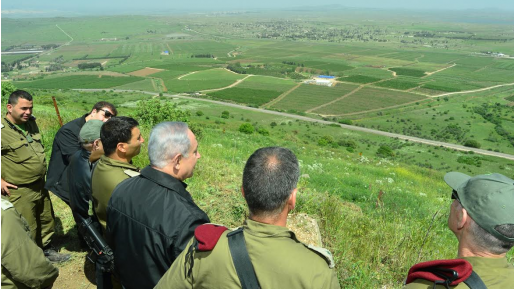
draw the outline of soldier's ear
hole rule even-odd
[[[125,154],[126,150],[126,147],[127,143],[118,143],[117,146],[117,150],[121,151],[119,152],[124,152]]]
[[[9,113],[11,113],[13,108],[13,105],[11,104],[7,104],[7,109]]]
[[[287,204],[289,207],[289,211],[290,211],[294,210],[296,203],[297,188],[295,188],[292,192],[287,202]]]

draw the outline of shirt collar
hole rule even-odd
[[[275,236],[292,238],[296,240],[295,234],[287,228],[285,227],[274,225],[257,222],[250,219],[246,219],[243,225],[245,231],[243,232],[259,237],[275,237]]]
[[[187,184],[179,180],[168,174],[158,170],[150,166],[147,166],[141,170],[141,176],[150,180],[160,185],[169,189],[177,192],[187,199],[192,199],[190,195],[186,190]]]

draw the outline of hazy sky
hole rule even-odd
[[[77,13],[104,12],[118,14],[129,11],[163,11],[186,10],[190,11],[199,10],[214,10],[218,11],[254,9],[281,9],[289,7],[294,7],[339,4],[348,7],[404,9],[456,9],[460,10],[489,8],[514,11],[514,0],[488,0],[484,1],[472,0],[351,0],[342,0],[338,1],[332,0],[319,1],[307,0],[199,0],[186,1],[166,0],[147,0],[143,1],[125,0],[89,0],[85,1],[67,0],[51,0],[47,1],[35,0],[3,0],[1,3],[2,15],[7,17],[12,11],[38,14],[44,11],[54,11]]]

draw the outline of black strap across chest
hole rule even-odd
[[[260,287],[258,280],[247,250],[246,246],[242,227],[238,229],[227,234],[229,247],[235,268],[243,289],[259,289]]]

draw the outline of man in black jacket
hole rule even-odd
[[[143,169],[138,176],[127,179],[120,183],[114,190],[107,209],[107,239],[114,252],[116,273],[125,289],[138,288],[153,288],[175,259],[183,250],[193,235],[195,228],[199,225],[210,222],[209,218],[194,202],[183,181],[188,178],[192,177],[196,163],[200,157],[196,137],[184,122],[163,122],[154,127],[151,133],[148,146],[150,165]]]
[[[94,105],[90,113],[86,114],[81,117],[67,123],[59,129],[55,136],[52,147],[52,151],[49,164],[45,186],[46,189],[56,195],[66,203],[69,204],[69,197],[67,175],[64,171],[69,164],[70,158],[73,154],[81,149],[79,141],[79,133],[83,125],[90,120],[95,119],[105,122],[112,117],[117,115],[117,111],[113,104],[101,100]]]

